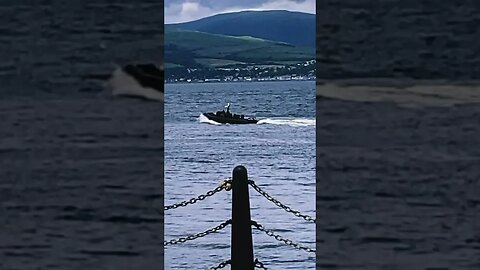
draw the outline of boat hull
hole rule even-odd
[[[213,113],[204,113],[203,115],[209,119],[218,123],[227,124],[255,124],[259,121],[258,120],[254,119],[247,119],[226,117],[218,116]]]

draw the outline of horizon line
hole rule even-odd
[[[282,9],[257,9],[253,8],[254,9],[231,10],[233,11],[224,11],[217,13],[216,13],[203,17],[188,21],[184,21],[168,23],[164,23],[164,25],[178,24],[182,23],[186,23],[195,21],[211,17],[219,15],[229,14],[234,13],[238,13],[248,11],[285,11],[295,13],[301,13],[313,15],[316,15],[316,13],[312,13],[303,11],[292,10]]]

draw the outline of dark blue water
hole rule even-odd
[[[161,55],[161,1],[147,1],[135,4],[125,1],[14,1],[1,1],[0,7],[0,175],[0,269],[158,269],[162,259],[162,216],[159,211],[162,206],[162,175],[163,111],[162,104],[114,98],[103,89],[104,76],[113,72],[115,66],[130,62],[155,62]]]
[[[165,205],[194,197],[215,188],[221,180],[231,176],[233,168],[238,165],[245,165],[250,177],[273,196],[292,207],[312,216],[315,216],[315,114],[314,81],[302,82],[233,83],[203,84],[168,84],[165,90]],[[165,212],[165,240],[203,231],[216,226],[231,217],[231,193],[224,191],[197,204]],[[214,266],[230,257],[230,226],[220,232],[182,244],[165,247],[165,269],[202,269]],[[315,248],[315,225],[282,210],[250,188],[250,194],[253,219],[283,236],[308,247]],[[292,248],[254,229],[254,255],[270,269],[315,269],[315,254]],[[262,124],[244,125],[216,125],[199,118],[202,112],[221,110],[227,102],[232,103],[231,111],[251,116],[256,116]]]
[[[319,217],[317,227],[317,263],[321,269],[479,269],[480,237],[479,233],[480,203],[479,197],[480,183],[480,152],[478,147],[480,107],[478,103],[448,107],[424,107],[410,108],[400,107],[394,102],[362,102],[324,98],[317,104],[317,212]]]
[[[353,79],[365,87],[347,87],[345,83],[332,91],[327,84],[318,85],[317,116],[317,268],[322,269],[480,269],[480,170],[479,133],[480,101],[478,97],[479,53],[479,22],[478,1],[418,1],[404,0],[382,1],[360,0],[334,1],[325,0],[317,2],[317,77],[327,82],[340,84]],[[460,86],[469,82],[474,87]],[[377,78],[383,78],[380,88]]]
[[[361,0],[324,0],[317,3],[317,78],[334,79],[384,77],[388,78],[447,79],[456,81],[471,80],[478,80],[480,72],[480,30],[478,26],[480,22],[479,3],[474,0],[450,0],[446,1],[426,0],[393,0],[383,1]]]

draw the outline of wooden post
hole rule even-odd
[[[247,169],[243,166],[238,166],[233,169],[232,192],[232,216],[231,261],[231,270],[254,270],[253,246],[252,239],[252,228],[249,202],[248,181]]]

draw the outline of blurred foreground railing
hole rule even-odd
[[[230,265],[232,270],[252,270],[255,268],[267,269],[262,262],[254,258],[252,235],[252,226],[277,240],[297,249],[309,252],[315,253],[315,249],[304,246],[289,239],[285,238],[271,230],[266,228],[261,224],[256,221],[251,220],[249,200],[249,194],[248,185],[252,186],[254,190],[279,207],[290,213],[305,220],[305,221],[315,223],[315,219],[282,203],[257,186],[253,180],[249,180],[246,168],[243,166],[236,166],[233,171],[232,178],[226,179],[216,188],[189,200],[174,204],[165,206],[164,211],[187,206],[203,200],[223,190],[233,190],[232,201],[232,218],[225,221],[215,227],[202,232],[163,242],[165,247],[171,245],[178,244],[205,236],[219,231],[232,224],[231,235],[231,258],[210,269],[220,269]]]

